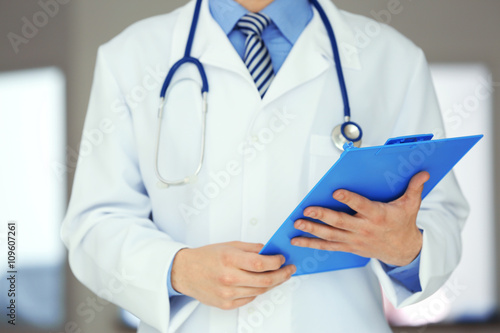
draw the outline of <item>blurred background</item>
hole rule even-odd
[[[59,227],[66,209],[78,155],[86,153],[80,147],[83,126],[92,80],[97,48],[135,21],[151,16],[168,12],[184,4],[185,0],[89,0],[85,1],[69,0],[0,0],[0,155],[0,252],[7,253],[7,227],[14,224],[16,230],[16,326],[8,324],[9,289],[7,255],[0,262],[0,332],[133,332],[134,318],[94,295],[74,278],[67,264],[66,253],[59,237]],[[396,310],[387,304],[386,313],[396,332],[499,332],[498,309],[500,302],[500,268],[497,262],[500,255],[500,230],[496,222],[500,212],[499,179],[495,171],[500,164],[500,147],[495,129],[500,127],[500,119],[493,110],[500,110],[500,2],[495,0],[369,0],[333,0],[339,8],[367,16],[396,28],[423,49],[430,64],[448,136],[485,134],[484,140],[454,169],[472,210],[463,235],[464,251],[462,262],[448,283],[430,299],[403,310]],[[377,37],[373,30],[356,31],[358,44]],[[91,142],[91,137],[82,138]]]

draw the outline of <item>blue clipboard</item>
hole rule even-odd
[[[346,189],[364,196],[371,200],[389,202],[398,198],[404,193],[412,176],[421,171],[428,171],[431,178],[425,183],[422,195],[423,199],[453,167],[483,136],[481,135],[436,140],[432,140],[432,134],[390,138],[383,146],[356,148],[350,143],[344,145],[344,151],[337,161],[305,197],[287,218],[260,252],[266,255],[283,254],[286,259],[285,265],[294,264],[297,268],[295,275],[310,274],[365,266],[370,259],[349,253],[296,247],[290,244],[291,239],[298,236],[316,237],[294,228],[293,224],[298,219],[305,218],[303,212],[306,207],[313,206],[320,206],[352,214],[356,213],[345,205],[332,198],[332,193],[338,189]]]

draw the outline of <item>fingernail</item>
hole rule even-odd
[[[303,230],[305,226],[305,223],[303,221],[299,220],[297,222],[296,220],[295,227],[296,229]]]
[[[299,245],[299,241],[294,238],[294,239],[291,240],[291,244],[294,246],[298,246]]]
[[[281,259],[281,265],[283,265],[286,261],[285,257],[283,256],[281,256],[282,261]]]
[[[344,196],[343,192],[337,192],[334,194],[334,198],[339,201],[343,200],[345,196]]]
[[[315,218],[316,216],[316,212],[313,210],[308,209],[308,210],[305,211],[304,215],[311,218]]]

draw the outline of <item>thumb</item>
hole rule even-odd
[[[243,251],[248,252],[258,253],[264,246],[263,244],[259,243],[252,243],[237,241],[233,241],[235,242],[231,242],[231,245]]]
[[[412,177],[407,188],[404,196],[411,200],[416,200],[421,201],[421,197],[425,182],[426,183],[430,178],[430,174],[426,171],[421,171]]]

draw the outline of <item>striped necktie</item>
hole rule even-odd
[[[274,77],[274,72],[272,66],[271,58],[267,48],[262,40],[261,35],[265,28],[270,24],[271,20],[267,15],[259,13],[248,13],[241,18],[236,25],[238,29],[247,36],[245,46],[244,61],[251,75],[262,98],[263,98],[271,83]]]

